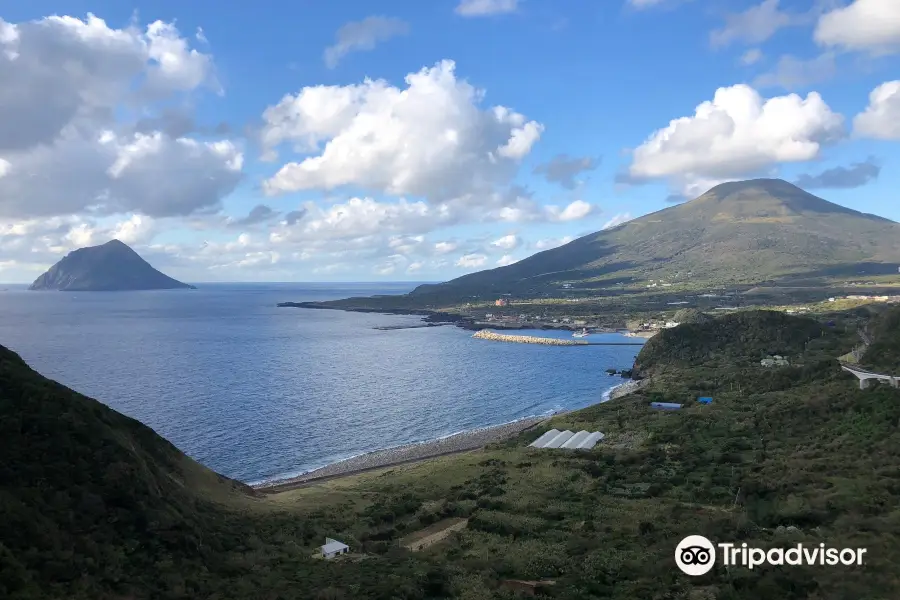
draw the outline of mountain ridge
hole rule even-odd
[[[33,290],[86,291],[123,291],[185,289],[195,289],[190,285],[176,280],[158,271],[126,244],[116,238],[101,245],[86,247],[72,251],[35,280],[28,289]]]
[[[663,279],[670,281],[692,281],[701,285],[715,284],[756,283],[801,276],[813,277],[840,276],[871,269],[896,273],[900,260],[900,224],[880,216],[869,214],[829,202],[780,179],[758,179],[720,184],[693,200],[651,213],[615,227],[588,234],[557,248],[543,251],[510,265],[473,273],[442,283],[419,286],[410,295],[465,294],[474,290],[486,292],[522,292],[530,288],[540,291],[567,282],[590,288]]]

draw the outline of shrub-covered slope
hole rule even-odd
[[[875,371],[896,375],[900,375],[900,306],[891,308],[876,316],[867,328],[872,341],[865,353],[862,362],[864,366]]]
[[[730,368],[741,366],[759,365],[760,360],[770,355],[780,355],[792,360],[804,354],[808,357],[817,352],[828,359],[845,343],[845,335],[810,318],[793,316],[777,311],[758,310],[733,313],[703,322],[682,324],[662,331],[647,342],[636,359],[635,371],[640,377],[663,371],[698,366]]]

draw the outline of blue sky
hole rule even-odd
[[[362,2],[256,2],[252,12],[181,2],[31,2],[0,6],[0,73],[16,93],[0,101],[0,187],[0,281],[29,281],[71,249],[120,237],[165,271],[187,281],[270,280],[437,280],[511,262],[570,239],[697,195],[718,182],[760,176],[784,177],[831,201],[900,221],[898,161],[900,134],[900,4],[891,0],[557,0],[455,0]]]

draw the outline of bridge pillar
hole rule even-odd
[[[896,388],[900,387],[900,378],[895,377],[891,377],[890,379],[890,383],[892,387]]]
[[[859,383],[859,388],[860,390],[864,390],[868,388],[869,383],[869,379],[864,378],[860,378]]]

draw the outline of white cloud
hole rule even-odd
[[[757,91],[746,85],[717,89],[713,100],[699,104],[693,116],[673,119],[668,126],[653,133],[648,140],[634,151],[627,181],[644,181],[660,178],[670,178],[688,188],[692,182],[706,182],[750,175],[779,163],[808,161],[817,158],[823,145],[836,140],[844,135],[843,117],[833,112],[818,94],[813,92],[803,98],[795,94],[763,99]]]
[[[518,262],[518,260],[507,254],[503,256],[495,262],[499,266],[507,266]]]
[[[278,105],[266,109],[261,139],[269,154],[283,142],[292,142],[296,149],[317,152],[318,143],[326,142],[320,154],[286,164],[271,178],[264,182],[264,190],[269,195],[313,189],[331,189],[348,185],[392,195],[413,195],[436,201],[476,192],[485,193],[510,181],[518,169],[518,160],[527,154],[544,127],[501,105],[484,111],[478,106],[484,93],[456,77],[453,61],[443,61],[434,66],[408,75],[405,89],[396,88],[383,81],[367,80],[360,85],[307,87],[295,96],[285,96]]]
[[[73,131],[57,138],[54,143],[4,155],[9,166],[0,181],[0,216],[19,217],[78,213],[89,207],[108,214],[134,211],[153,216],[186,215],[200,209],[216,206],[219,200],[234,189],[242,175],[243,155],[231,141],[201,142],[188,138],[173,139],[159,132],[118,136],[109,131],[90,138]]]
[[[518,7],[519,0],[461,0],[454,11],[458,14],[467,17],[475,17],[499,14],[503,14],[515,12]]]
[[[866,109],[854,118],[854,133],[859,136],[888,140],[900,140],[900,79],[881,84],[872,91],[869,96],[869,103]]]
[[[417,262],[413,262],[409,264],[406,270],[407,273],[415,273],[421,271],[424,266],[424,262],[418,261]]]
[[[574,236],[566,236],[562,238],[550,238],[538,240],[533,246],[538,250],[545,250],[555,248],[566,244],[574,240]]]
[[[487,256],[482,254],[467,254],[462,256],[456,261],[455,266],[462,268],[469,268],[469,269],[481,267],[485,265],[487,261]]]
[[[521,241],[517,235],[513,234],[509,234],[491,242],[491,246],[505,250],[512,250],[516,248],[520,245]]]
[[[837,72],[837,68],[834,53],[826,52],[813,59],[805,60],[789,55],[785,55],[780,58],[772,71],[761,75],[754,80],[754,85],[758,88],[775,86],[790,90],[815,84],[831,79]]]
[[[865,51],[875,54],[885,54],[900,51],[900,3],[895,0],[854,0],[850,5],[833,9],[820,17],[813,36],[818,44],[855,51]]]
[[[13,25],[0,19],[0,194],[0,216],[11,218],[73,214],[90,208],[99,213],[137,212],[152,216],[184,214],[216,206],[221,198],[232,191],[241,177],[243,155],[230,141],[199,141],[155,131],[133,132],[134,120],[152,115],[162,107],[208,84],[218,90],[210,55],[193,50],[172,24],[156,21],[141,30],[134,26],[121,29],[110,28],[102,19],[89,15],[83,20],[62,15]]]
[[[349,53],[356,51],[366,51],[374,49],[377,44],[397,36],[406,34],[409,30],[409,25],[401,19],[381,16],[370,16],[360,21],[346,23],[337,31],[335,44],[327,48],[324,52],[324,61],[329,68],[335,68],[341,59]]]
[[[311,240],[316,239],[341,240],[388,234],[407,234],[424,233],[443,226],[457,223],[461,217],[444,206],[435,207],[422,201],[414,202],[403,200],[392,202],[379,202],[371,198],[351,198],[344,203],[334,204],[324,209],[311,202],[305,206],[306,212],[303,218],[292,225],[281,223],[271,232],[271,240],[277,242],[285,240]]]
[[[603,230],[610,229],[618,226],[632,220],[631,213],[623,213],[617,214],[606,222],[602,227]]]
[[[565,222],[583,219],[593,213],[595,207],[582,200],[575,200],[560,211],[556,206],[547,206],[546,209],[550,216],[550,220],[556,221]]]
[[[759,44],[771,38],[779,29],[795,24],[797,18],[779,9],[779,0],[763,0],[760,4],[740,13],[726,15],[726,24],[721,28],[713,31],[710,36],[711,44],[715,47],[723,47],[735,42],[742,42],[750,44]]]
[[[758,48],[752,48],[748,50],[741,56],[740,61],[741,65],[750,66],[759,62],[763,57],[762,51]]]
[[[438,242],[434,244],[434,249],[436,253],[441,254],[446,254],[452,252],[458,248],[457,244],[453,242],[448,242]]]

